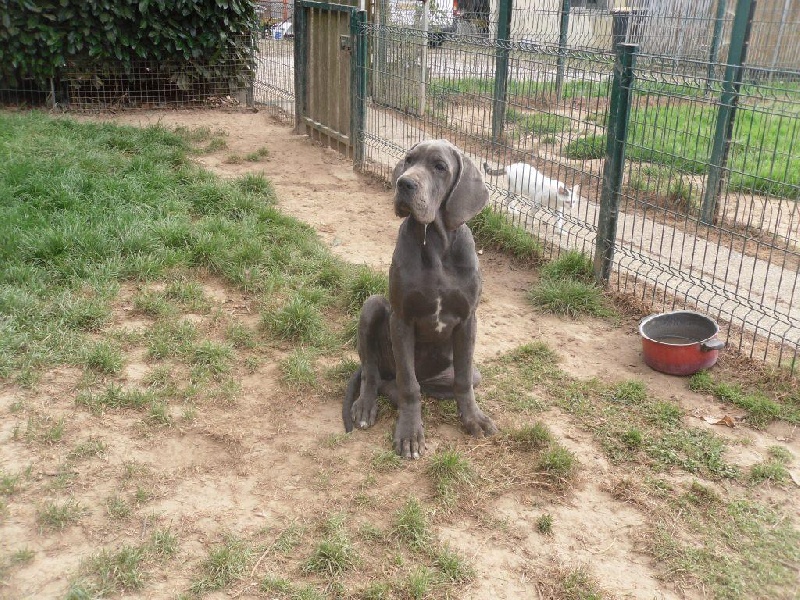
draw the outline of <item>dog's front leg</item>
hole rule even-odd
[[[419,458],[423,453],[425,449],[424,431],[422,422],[420,388],[415,371],[415,360],[414,356],[415,340],[414,326],[393,314],[390,321],[390,330],[395,361],[397,390],[398,416],[394,437],[394,448],[397,453],[405,458]]]
[[[457,404],[460,419],[467,432],[474,436],[478,437],[495,434],[497,430],[492,420],[483,413],[475,401],[473,379],[473,356],[477,327],[477,318],[474,314],[453,331],[453,339],[454,394]]]

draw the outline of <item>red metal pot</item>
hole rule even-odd
[[[714,365],[717,360],[719,350],[724,348],[726,342],[716,339],[719,328],[715,321],[704,315],[690,311],[676,311],[651,315],[643,319],[639,325],[639,331],[642,338],[643,357],[646,364],[657,371],[674,375],[690,375]]]

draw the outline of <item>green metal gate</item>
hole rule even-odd
[[[366,13],[355,6],[310,0],[296,0],[294,17],[295,51],[296,130],[352,158],[360,165],[363,155],[363,141],[365,70],[366,49],[365,38]]]

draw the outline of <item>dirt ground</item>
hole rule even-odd
[[[47,534],[34,530],[34,502],[10,501],[1,531],[0,557],[24,545],[36,552],[33,561],[10,571],[0,588],[2,598],[62,598],[81,561],[102,547],[145,538],[157,522],[179,530],[181,543],[177,565],[153,578],[141,592],[124,597],[173,598],[186,590],[198,561],[222,532],[251,533],[278,523],[301,522],[352,502],[364,477],[364,465],[373,451],[385,449],[392,422],[386,418],[331,452],[323,442],[342,431],[340,395],[307,399],[290,412],[281,404],[277,365],[265,362],[253,372],[242,375],[242,391],[233,407],[203,407],[194,421],[154,434],[122,414],[95,415],[75,407],[74,396],[81,372],[66,368],[53,369],[34,391],[0,385],[0,411],[6,416],[20,400],[53,416],[67,415],[73,424],[66,434],[70,442],[45,451],[11,441],[20,419],[4,417],[0,423],[0,450],[6,472],[32,467],[35,481],[51,480],[66,452],[80,439],[99,438],[108,446],[103,460],[77,469],[73,493],[99,508],[118,488],[121,470],[139,464],[146,476],[131,476],[127,491],[146,484],[153,499],[137,518],[110,521],[99,509],[73,527]],[[437,535],[468,558],[477,574],[461,598],[541,598],[536,571],[544,564],[586,565],[613,597],[651,599],[703,597],[702,589],[683,590],[660,578],[652,558],[639,552],[637,542],[645,517],[636,507],[611,498],[608,463],[589,435],[563,414],[552,411],[546,422],[562,443],[577,455],[581,465],[580,484],[570,493],[546,506],[513,492],[499,496],[488,509],[504,527],[491,527],[471,517],[437,527]],[[226,132],[227,149],[197,159],[206,167],[226,178],[261,171],[273,182],[281,210],[313,226],[332,251],[348,261],[388,272],[399,220],[392,213],[391,192],[377,181],[354,172],[350,161],[299,136],[264,113],[185,112],[127,113],[109,118],[119,123],[203,126]],[[658,396],[678,402],[691,423],[743,443],[731,444],[728,459],[744,467],[760,461],[776,439],[800,457],[800,435],[783,423],[763,431],[707,425],[702,417],[731,413],[731,409],[688,389],[687,380],[658,374],[643,365],[635,318],[623,318],[618,324],[589,318],[570,320],[538,313],[524,297],[537,272],[488,249],[479,256],[484,280],[476,354],[478,364],[526,343],[543,340],[560,355],[560,367],[575,378],[609,381],[640,379]],[[227,311],[255,324],[259,316],[248,312],[253,300],[239,291],[209,281],[206,292]],[[380,475],[380,485],[389,498],[413,492],[405,487],[423,467],[410,462],[402,470]],[[446,425],[425,430],[430,452],[464,433]],[[114,327],[136,330],[143,324],[127,316],[131,290],[122,290]],[[246,154],[266,146],[270,156],[262,162],[226,163],[231,153]],[[125,380],[139,382],[149,369],[143,356],[126,365]],[[547,511],[558,525],[546,543],[536,529],[536,518]],[[238,597],[265,597],[252,587],[235,586],[226,593]],[[505,416],[494,415],[499,426],[509,425]],[[797,504],[792,517],[800,518]]]

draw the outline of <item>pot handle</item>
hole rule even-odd
[[[722,350],[726,345],[726,343],[720,340],[713,338],[700,343],[700,350],[703,352],[708,352],[716,350]]]

